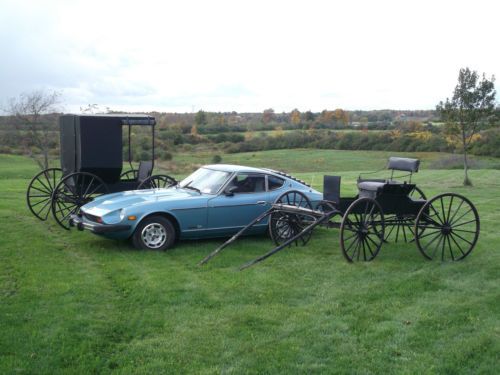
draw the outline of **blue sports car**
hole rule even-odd
[[[271,170],[233,165],[218,164],[201,167],[176,185],[168,188],[130,191],[104,195],[81,207],[80,214],[71,216],[70,224],[81,230],[88,230],[96,234],[115,239],[131,239],[135,247],[142,249],[151,249],[164,250],[170,248],[180,239],[194,239],[216,237],[226,237],[235,233],[268,209],[277,198],[289,191],[299,191],[307,197],[313,207],[323,198],[322,194],[301,181],[283,173]],[[252,228],[254,234],[265,233],[268,227],[267,219]]]

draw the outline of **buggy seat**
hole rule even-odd
[[[359,179],[357,184],[360,197],[369,197],[373,198],[383,191],[390,191],[394,192],[398,191],[405,192],[407,189],[407,185],[406,181],[402,183],[392,179],[394,170],[409,172],[411,182],[411,174],[418,171],[420,160],[417,159],[394,157],[390,157],[388,162],[387,169],[392,170],[391,179],[367,179],[365,180]]]

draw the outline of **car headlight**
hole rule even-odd
[[[102,219],[105,224],[116,224],[122,221],[125,215],[123,211],[125,210],[121,209],[120,210],[116,210],[109,213],[103,216]]]

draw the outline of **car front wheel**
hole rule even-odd
[[[166,250],[170,248],[174,245],[176,236],[174,227],[171,222],[171,221],[164,217],[160,216],[152,216],[143,220],[137,227],[132,237],[133,244],[137,249],[150,250]]]

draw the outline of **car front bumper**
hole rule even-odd
[[[79,231],[88,230],[96,234],[100,234],[113,233],[118,232],[127,231],[131,229],[131,225],[121,224],[104,224],[92,222],[86,220],[82,217],[74,214],[70,216],[69,223],[70,227],[76,227]]]

